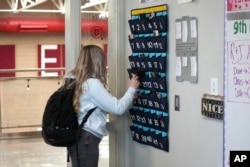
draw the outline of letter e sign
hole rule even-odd
[[[44,69],[49,68],[64,68],[65,66],[65,46],[63,45],[38,45],[38,68]],[[59,71],[61,70],[55,71],[50,71],[42,70],[42,71],[38,73],[38,75],[43,77],[54,76],[60,76],[64,75],[64,71]]]

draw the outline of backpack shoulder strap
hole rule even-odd
[[[97,107],[94,107],[96,108],[92,108],[91,111],[90,109],[83,119],[79,127],[81,130],[83,126],[86,122],[89,117],[94,111]]]

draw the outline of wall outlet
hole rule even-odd
[[[211,84],[210,89],[211,87],[210,93],[213,94],[217,95],[218,93],[218,79],[216,78],[211,78]]]

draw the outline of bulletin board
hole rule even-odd
[[[167,42],[168,34],[168,5],[161,5],[157,6],[131,10],[131,19],[128,21],[131,33],[128,37],[132,52],[132,54],[128,56],[130,67],[128,70],[128,74],[134,73],[139,76],[140,84],[137,94],[137,97],[134,101],[133,107],[130,110],[130,114],[132,121],[130,128],[133,140],[137,142],[163,150],[168,152],[169,150],[168,130],[169,122],[168,95],[168,77],[167,73],[168,61],[168,40]]]
[[[183,16],[182,18],[176,19],[175,24],[176,49],[176,80],[180,82],[183,81],[189,81],[193,83],[197,82],[198,80],[198,27],[198,21],[196,17]]]

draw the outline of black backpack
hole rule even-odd
[[[49,98],[45,107],[42,120],[42,136],[45,142],[46,143],[52,146],[63,147],[68,147],[74,144],[80,137],[80,132],[84,124],[87,120],[89,116],[96,108],[91,109],[85,117],[80,125],[78,124],[77,115],[73,107],[73,99],[76,83],[75,85],[75,80],[71,79],[66,79],[65,84],[53,93]]]

